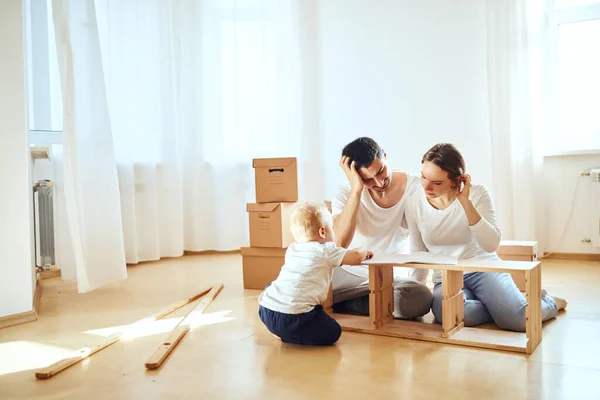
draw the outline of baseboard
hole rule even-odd
[[[202,251],[184,251],[184,255],[219,255],[236,254],[240,254],[241,250],[239,249],[235,249],[237,250],[221,251],[212,250]]]
[[[24,323],[36,321],[37,319],[36,313],[32,309],[32,311],[12,315],[3,317],[0,318],[0,329]]]
[[[543,259],[561,259],[568,260],[589,261],[600,261],[600,254],[578,253],[548,253],[550,254],[544,255]]]
[[[21,324],[31,322],[37,321],[39,319],[38,315],[40,307],[41,298],[42,292],[42,285],[40,280],[37,280],[36,289],[34,293],[33,304],[33,310],[26,312],[7,316],[3,317],[0,317],[0,329]]]

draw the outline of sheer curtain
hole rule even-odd
[[[492,139],[492,159],[494,178],[494,192],[495,204],[504,240],[538,240],[540,255],[544,250],[544,211],[539,205],[539,198],[543,192],[541,186],[542,181],[544,113],[547,108],[544,102],[545,73],[543,66],[547,64],[544,40],[547,27],[547,17],[544,0],[488,0],[486,4],[487,34],[487,49],[490,128]]]
[[[78,292],[86,292],[127,277],[121,225],[121,215],[113,140],[108,113],[95,12],[93,0],[53,0],[53,11],[59,67],[63,97],[63,150],[62,167],[64,171],[63,189],[67,223],[64,235],[68,241],[66,248],[68,255],[62,254],[59,258],[64,261],[65,276],[77,277]]]
[[[83,162],[90,168],[76,170],[79,180],[92,181],[97,173],[115,178],[102,184],[102,195],[96,199],[119,214],[118,227],[107,223],[101,218],[72,224],[72,231],[99,232],[114,239],[111,243],[113,251],[103,248],[105,254],[124,254],[121,264],[138,262],[182,255],[184,251],[225,250],[237,249],[248,244],[248,217],[244,206],[255,199],[252,157],[298,157],[300,198],[324,201],[324,181],[304,179],[317,173],[323,156],[318,109],[316,27],[316,1],[218,0],[210,1],[188,0],[88,0],[87,16],[98,28],[96,32],[84,24],[90,40],[86,48],[73,46],[73,58],[88,56],[93,50],[96,63],[87,72],[74,67],[74,74],[81,77],[74,82],[75,91],[93,90],[88,95],[107,100],[98,110],[98,103],[85,103],[72,111],[76,121],[80,116],[90,117],[86,125],[97,124],[107,138],[106,146],[96,146],[100,136],[80,134],[80,129],[73,129],[74,135],[65,138],[65,170],[71,150],[67,142],[95,149]],[[68,13],[79,7],[74,1],[55,0],[55,13],[64,6]],[[65,182],[74,178],[65,172]],[[75,203],[74,208],[79,211],[84,206]]]

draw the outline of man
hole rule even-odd
[[[373,252],[376,256],[380,253],[409,253],[408,229],[405,217],[405,200],[412,194],[421,189],[420,178],[398,170],[390,170],[387,165],[385,152],[372,138],[361,137],[346,145],[343,150],[340,165],[348,179],[341,187],[332,204],[332,210],[336,245],[343,247],[362,247]],[[424,284],[427,277],[427,270],[394,267],[394,317],[399,318],[415,318],[428,314],[432,301],[432,293]],[[349,310],[368,315],[369,307],[368,266],[343,266],[334,270],[333,281],[333,299],[336,310]]]

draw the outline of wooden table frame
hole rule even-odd
[[[442,324],[428,323],[394,319],[393,267],[400,264],[391,264],[393,256],[380,261],[365,261],[364,265],[369,265],[369,316],[364,316],[336,313],[332,311],[332,292],[330,287],[329,297],[324,305],[325,310],[336,319],[344,331],[396,337],[517,352],[532,354],[542,340],[541,290],[541,263],[537,261],[532,262],[489,260],[459,260],[458,265],[403,264],[404,267],[442,270]],[[526,286],[525,294],[528,304],[526,308],[526,333],[489,329],[464,327],[463,272],[505,272],[524,275]]]

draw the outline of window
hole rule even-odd
[[[204,43],[202,68],[206,73],[204,82],[209,83],[203,91],[203,137],[204,159],[212,164],[227,163],[245,163],[253,157],[275,157],[283,155],[296,155],[301,147],[300,132],[301,87],[298,82],[302,78],[297,54],[299,50],[293,9],[289,3],[267,3],[257,0],[246,0],[240,1],[218,0],[203,4],[203,35],[210,41]]]
[[[60,143],[62,128],[62,112],[63,114],[61,87],[56,50],[52,8],[52,0],[25,0],[25,21],[26,52],[28,88],[28,110],[30,137],[32,143],[41,144]]]
[[[551,74],[555,96],[551,124],[554,130],[551,134],[549,153],[600,150],[600,0],[555,0],[551,15],[551,51],[554,62],[554,69]]]

